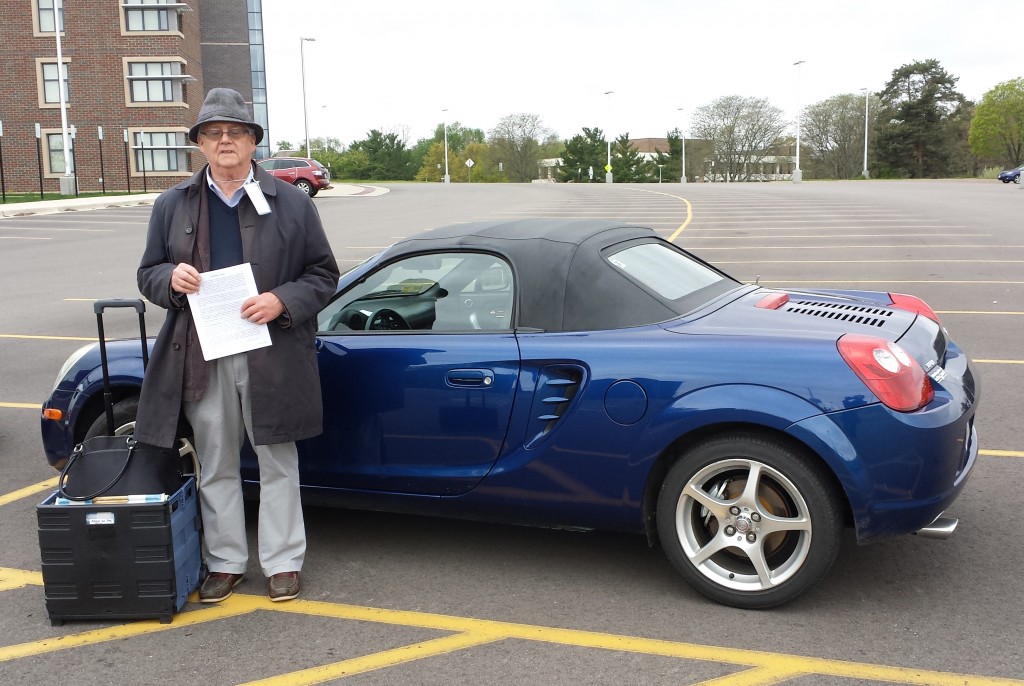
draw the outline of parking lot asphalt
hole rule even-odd
[[[909,537],[862,548],[846,544],[835,570],[806,599],[774,612],[744,612],[716,606],[690,592],[670,571],[658,552],[629,536],[544,531],[311,508],[307,517],[311,550],[308,592],[297,602],[271,605],[253,580],[221,606],[191,604],[168,625],[152,622],[48,624],[42,598],[33,508],[55,484],[40,455],[36,411],[64,356],[96,335],[88,301],[100,297],[133,297],[134,271],[148,212],[146,205],[0,220],[0,281],[14,306],[0,311],[0,353],[6,362],[0,385],[0,460],[8,490],[0,495],[0,596],[3,600],[0,683],[41,683],[73,668],[75,683],[176,683],[183,679],[210,684],[415,683],[671,683],[731,685],[786,684],[1024,684],[1024,656],[1010,649],[1024,601],[1016,576],[1024,557],[1006,522],[1018,508],[1024,453],[1016,393],[1024,368],[1020,344],[1024,288],[1024,250],[1017,219],[1024,196],[1007,187],[968,182],[890,182],[602,187],[395,185],[387,195],[319,196],[315,200],[336,251],[346,263],[356,263],[397,238],[429,226],[481,218],[535,216],[599,216],[646,224],[742,280],[768,284],[897,290],[921,295],[936,309],[953,336],[977,362],[985,394],[979,417],[983,456],[954,513],[964,521],[952,540],[937,543]],[[112,335],[131,335],[131,324],[114,324]]]

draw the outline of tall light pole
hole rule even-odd
[[[864,135],[864,146],[863,167],[862,174],[863,178],[868,179],[869,177],[867,156],[868,154],[868,118],[869,89],[865,87],[866,88],[861,88],[865,95]]]
[[[684,184],[687,183],[685,156],[685,135],[684,128],[680,127],[681,145],[681,178],[680,183]],[[684,108],[677,108],[677,111],[683,112]]]
[[[604,94],[608,96],[608,106],[609,130],[606,134],[607,146],[606,183],[613,183],[613,175],[611,169],[611,134],[610,130],[611,108],[611,96],[614,91],[606,91]]]
[[[67,108],[64,90],[65,84],[62,54],[61,34],[64,25],[63,18],[63,0],[58,0],[54,5],[54,21],[56,41],[58,90],[61,116],[62,141],[64,164],[64,173],[60,180],[60,192],[62,196],[76,194],[76,181],[71,169],[71,161],[69,145],[69,133],[67,119]]]
[[[303,111],[305,132],[306,148],[306,153],[307,157],[311,157],[310,141],[309,137],[307,107],[306,88],[306,83],[304,65],[304,42],[315,42],[315,38],[300,37],[300,54],[303,100]]]
[[[802,124],[802,103],[800,91],[800,77],[801,71],[800,67],[805,61],[801,60],[792,64],[797,67],[797,100],[798,112],[796,138],[796,156],[795,169],[792,175],[792,183],[800,183],[802,180],[802,171],[800,167],[800,139]]]
[[[446,124],[447,116],[445,113],[444,122],[444,146],[445,168],[445,173],[443,179],[444,184],[450,183],[448,153],[447,122]],[[442,112],[447,113],[448,109],[443,109]]]

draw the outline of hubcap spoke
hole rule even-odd
[[[802,515],[790,518],[777,517],[767,513],[762,513],[762,519],[760,529],[762,535],[767,535],[772,533],[793,531],[810,532],[812,528],[811,522],[807,517]]]
[[[703,547],[691,555],[690,558],[694,565],[699,566],[729,545],[729,540],[721,534],[717,535]]]
[[[706,508],[720,521],[725,517],[728,511],[728,507],[726,503],[715,498],[692,483],[686,485],[684,495],[689,496]]]
[[[764,555],[763,546],[759,543],[745,547],[744,549],[756,571],[762,588],[768,588],[774,585],[772,577],[772,572]]]
[[[757,508],[758,500],[758,490],[760,483],[762,468],[760,463],[753,462],[748,464],[749,470],[747,480],[739,500],[742,505],[749,507],[753,510]]]

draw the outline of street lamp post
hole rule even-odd
[[[309,136],[307,106],[306,87],[306,83],[304,65],[304,42],[315,42],[316,38],[300,37],[300,55],[303,101],[303,107],[304,125],[306,145],[306,156],[311,158],[310,140]]]
[[[685,156],[685,135],[684,128],[680,128],[681,158],[681,176],[680,183],[684,184],[687,183]],[[682,112],[684,108],[677,108],[677,111]]]
[[[56,41],[58,89],[61,119],[63,156],[64,160],[64,173],[60,180],[60,192],[62,196],[69,195],[77,195],[77,183],[71,169],[71,162],[69,134],[67,119],[67,105],[64,92],[65,84],[62,54],[61,33],[64,27],[63,16],[63,0],[54,3],[54,24]]]
[[[609,122],[609,130],[606,134],[607,146],[606,183],[613,183],[613,175],[611,169],[611,143],[610,120]],[[611,117],[611,96],[614,91],[606,91],[604,94],[608,96],[608,109],[609,121]]]
[[[800,167],[800,139],[802,124],[802,104],[800,90],[800,76],[801,72],[800,65],[804,64],[804,59],[792,64],[797,67],[797,100],[798,112],[796,138],[796,155],[795,168],[792,177],[792,183],[800,183],[802,180],[802,171]]]
[[[448,153],[447,122],[446,124],[447,115],[444,116],[444,146],[445,168],[445,172],[443,180],[444,183],[450,183]],[[448,109],[443,109],[442,112],[447,113]]]
[[[864,151],[862,175],[864,179],[869,179],[868,164],[868,122],[869,112],[868,108],[869,98],[869,89],[865,87],[861,89],[865,95],[864,135]]]

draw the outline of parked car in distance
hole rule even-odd
[[[311,197],[315,196],[319,191],[330,187],[330,175],[328,170],[317,160],[310,158],[282,158],[267,158],[257,163],[276,177],[286,181],[300,188]]]
[[[823,578],[837,556],[844,526],[862,543],[909,533],[941,538],[951,534],[957,520],[942,515],[962,491],[979,453],[975,414],[981,393],[971,364],[927,304],[913,296],[873,291],[781,289],[741,283],[644,227],[599,220],[532,219],[460,224],[411,235],[343,274],[335,295],[317,316],[317,351],[324,409],[324,433],[299,443],[302,496],[310,503],[571,529],[602,529],[637,533],[659,543],[680,575],[700,592],[723,604],[764,609],[793,600]],[[58,469],[81,440],[106,430],[99,353],[92,342],[66,360],[42,409],[41,429],[45,458]],[[107,344],[117,431],[132,431],[143,368],[138,340]],[[259,482],[255,454],[245,447],[241,476],[250,489]]]
[[[998,179],[1005,183],[1015,182],[1016,183],[1020,183],[1021,172],[1024,171],[1024,165],[1022,165],[1012,169],[1001,171],[998,176]]]

